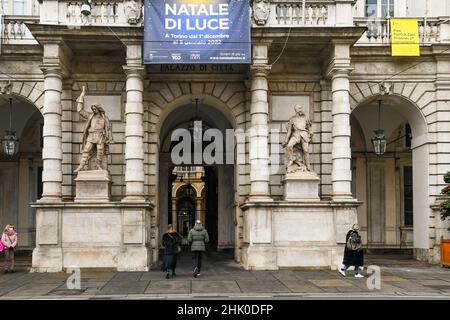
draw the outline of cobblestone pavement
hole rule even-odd
[[[421,262],[399,256],[366,256],[365,265],[379,265],[381,272],[381,289],[368,290],[368,276],[364,268],[365,278],[354,278],[354,271],[347,271],[347,277],[343,277],[335,270],[324,269],[312,270],[248,271],[244,270],[225,254],[211,253],[205,257],[201,275],[195,280],[192,276],[190,265],[190,254],[183,252],[178,262],[177,275],[174,279],[164,279],[164,274],[157,268],[147,272],[126,272],[81,270],[81,289],[68,290],[67,281],[70,274],[64,273],[29,273],[30,257],[17,257],[16,273],[0,274],[0,296],[4,299],[137,299],[176,299],[195,298],[208,299],[212,298],[223,299],[229,298],[236,299],[246,298],[269,299],[277,298],[286,299],[356,298],[407,299],[415,298],[450,299],[450,269]]]

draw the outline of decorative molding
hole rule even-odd
[[[0,95],[6,94],[4,95],[6,95],[11,93],[12,89],[12,83],[9,81],[5,82],[0,82]]]
[[[124,8],[125,14],[127,21],[130,25],[135,25],[139,23],[141,19],[142,15],[142,1],[140,0],[127,0],[129,1],[124,1]]]
[[[259,25],[264,25],[266,24],[269,17],[270,11],[270,1],[268,0],[254,0],[253,3],[253,18],[256,24]]]

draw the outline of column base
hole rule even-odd
[[[145,198],[142,196],[127,196],[120,201],[122,202],[146,202]]]
[[[62,195],[58,195],[60,196],[44,196],[40,199],[35,202],[39,203],[58,202],[60,202],[62,201]]]
[[[355,202],[359,201],[355,198],[350,194],[351,195],[332,195],[332,197],[331,197],[333,202]]]
[[[248,201],[255,202],[273,202],[274,200],[270,196],[256,195],[251,195],[248,197]]]

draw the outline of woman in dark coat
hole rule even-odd
[[[167,229],[167,233],[163,234],[162,243],[165,249],[165,253],[162,267],[162,271],[166,272],[166,279],[170,279],[170,270],[172,270],[172,277],[177,275],[175,272],[178,252],[178,249],[181,244],[182,237],[173,229],[172,225],[169,225]]]
[[[351,230],[347,233],[346,237],[344,254],[343,263],[343,268],[339,268],[338,271],[345,277],[345,271],[351,266],[355,266],[355,277],[360,278],[365,277],[359,273],[361,265],[363,266],[364,261],[362,245],[361,241],[359,245],[352,245],[355,249],[349,248],[349,240],[355,233],[355,238],[361,240],[361,237],[359,233],[359,228],[358,224],[354,224]]]

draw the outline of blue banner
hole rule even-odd
[[[144,43],[144,64],[251,64],[251,51],[249,5],[249,0],[145,0]]]

